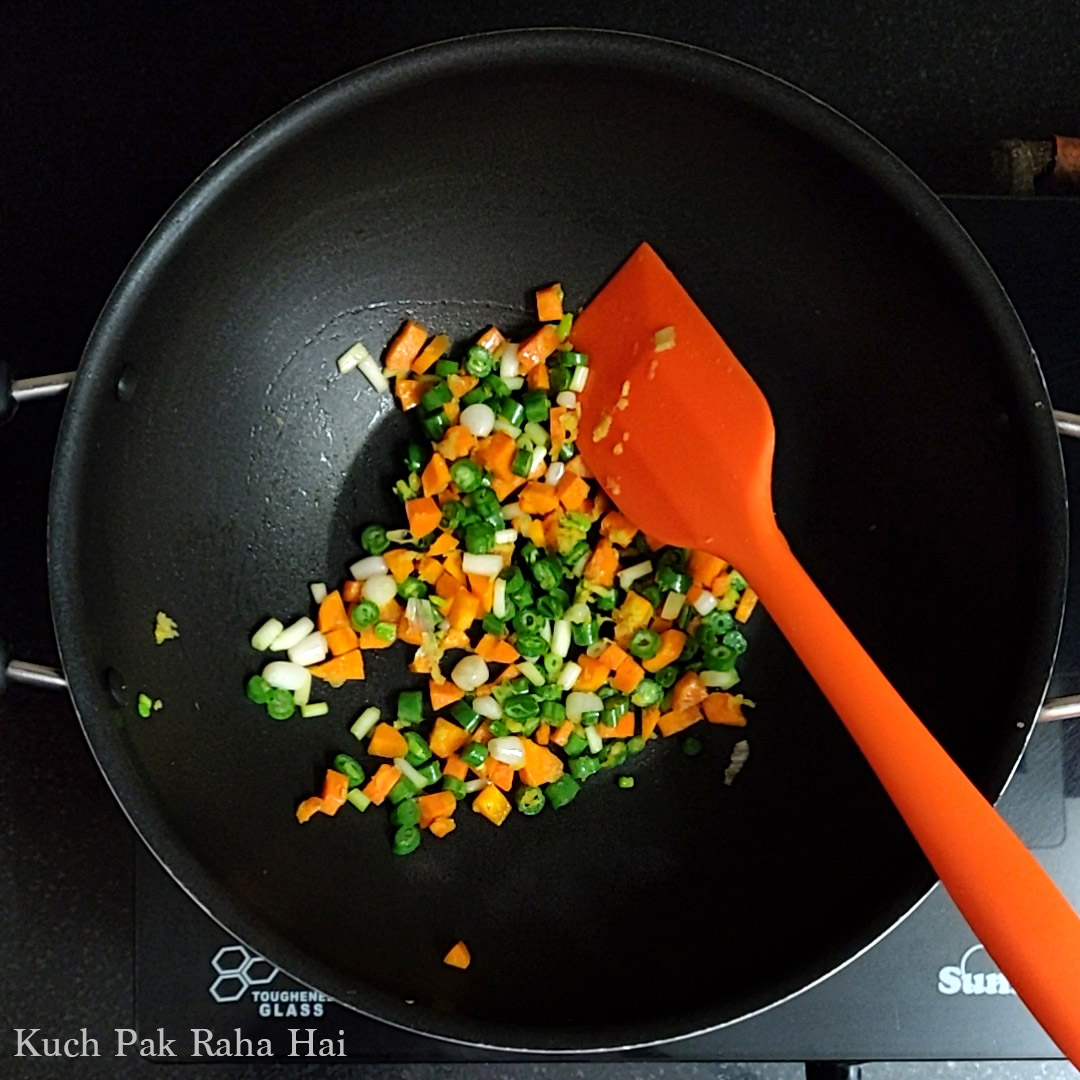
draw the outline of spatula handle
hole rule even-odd
[[[963,915],[1031,1012],[1072,1062],[1080,1066],[1080,919],[1042,867],[913,713],[850,632],[777,533],[775,542],[761,544],[751,580],[763,603],[849,730]]]

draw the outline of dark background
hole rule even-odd
[[[1080,4],[1023,0],[816,4],[806,0],[528,5],[494,0],[459,3],[319,0],[248,4],[217,2],[0,4],[0,354],[23,376],[73,368],[108,291],[139,242],[198,172],[255,124],[302,93],[371,60],[419,44],[473,31],[532,25],[594,25],[658,34],[721,51],[786,78],[848,114],[898,153],[939,192],[979,193],[990,189],[990,149],[996,138],[1080,133],[1080,77],[1075,60]],[[95,769],[66,699],[16,688],[0,707],[0,1076],[31,1075],[8,1057],[11,1026],[38,1025],[60,1031],[110,1028],[131,1023],[131,880],[133,835]],[[57,402],[27,408],[0,436],[0,624],[20,658],[48,661],[55,656],[47,610],[43,526],[49,459],[61,408]],[[641,1074],[633,1066],[549,1068],[556,1075]],[[791,1070],[739,1066],[724,1070],[730,1076],[786,1076]],[[122,1064],[104,1060],[84,1075],[127,1075]],[[173,1068],[132,1065],[130,1075],[173,1075]],[[669,1065],[664,1074],[705,1075],[718,1070]],[[36,807],[15,832],[11,807]],[[34,1073],[74,1075],[74,1069],[44,1065]],[[217,1065],[216,1076],[241,1075],[241,1070]],[[326,1075],[300,1065],[287,1075]],[[485,1076],[530,1071],[490,1067]],[[459,1071],[427,1068],[428,1076]]]

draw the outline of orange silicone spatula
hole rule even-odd
[[[573,342],[591,358],[578,441],[585,462],[625,515],[646,532],[674,545],[703,549],[734,564],[747,579],[851,733],[962,913],[1024,1002],[1074,1064],[1080,1064],[1080,920],[1039,864],[894,690],[796,560],[777,526],[770,496],[775,431],[769,407],[757,385],[656,253],[642,244],[574,323]]]

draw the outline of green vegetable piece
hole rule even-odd
[[[532,566],[532,573],[539,587],[546,592],[550,592],[561,584],[564,573],[564,569],[559,560],[551,556],[546,556],[537,560]]]
[[[452,463],[449,471],[453,482],[462,493],[469,493],[474,491],[481,485],[482,471],[475,463],[466,458],[462,458]]]
[[[654,680],[661,689],[668,689],[677,681],[678,673],[674,665],[669,665],[654,673]]]
[[[645,740],[639,736],[633,736],[627,743],[627,753],[632,756],[642,753],[645,748]]]
[[[492,392],[486,385],[480,384],[475,387],[464,395],[461,399],[462,408],[488,401],[492,396]]]
[[[632,704],[638,707],[645,708],[658,704],[662,696],[662,691],[659,685],[651,679],[646,678],[641,681],[635,689],[631,697]]]
[[[361,534],[360,542],[365,551],[374,556],[382,555],[389,547],[390,543],[385,530],[381,525],[373,524],[365,527]]]
[[[405,735],[408,751],[405,756],[406,761],[415,767],[421,766],[431,758],[432,752],[426,740],[419,733],[412,731],[406,731]]]
[[[723,644],[732,650],[737,656],[746,651],[747,646],[747,642],[745,637],[741,631],[737,629],[732,629],[723,634],[722,641]]]
[[[429,439],[433,442],[440,440],[450,426],[450,420],[444,409],[440,408],[439,410],[421,418],[421,427]]]
[[[296,708],[293,694],[287,690],[275,688],[271,693],[266,705],[267,711],[271,718],[278,721],[283,721],[292,717]]]
[[[481,715],[477,712],[466,702],[462,700],[457,702],[451,707],[450,712],[457,724],[470,734],[478,728],[482,719]]]
[[[506,723],[501,720],[490,720],[488,727],[492,735],[496,737],[502,737],[511,733]]]
[[[393,842],[393,851],[395,855],[409,855],[419,847],[421,840],[421,832],[416,824],[399,826],[394,835]]]
[[[583,726],[593,726],[599,723],[601,715],[600,711],[590,711],[582,712],[580,721]]]
[[[505,718],[519,721],[538,716],[540,708],[539,702],[529,693],[515,695],[507,699],[503,704],[503,713]]]
[[[487,349],[479,345],[474,345],[468,349],[465,364],[465,369],[471,376],[484,377],[491,373],[494,362],[492,355]]]
[[[623,764],[626,760],[628,753],[627,747],[625,742],[621,740],[616,740],[605,747],[600,763],[600,767],[604,769],[609,769],[617,767]]]
[[[137,701],[137,710],[140,717],[149,718],[153,710],[153,701],[146,693],[139,693]]]
[[[565,754],[571,759],[579,757],[584,752],[588,745],[588,741],[583,735],[576,731],[574,731],[567,740],[564,747]]]
[[[397,628],[395,624],[390,622],[380,621],[375,624],[374,632],[376,637],[381,641],[388,642],[392,642],[396,639],[397,633]]]
[[[570,774],[576,781],[583,781],[596,773],[599,769],[599,762],[597,758],[589,755],[583,755],[570,760],[569,764]]]
[[[407,448],[404,462],[407,470],[411,473],[418,473],[422,468],[427,458],[428,452],[419,444],[415,442],[410,442]]]
[[[486,522],[479,522],[468,525],[465,531],[465,546],[468,553],[481,555],[490,553],[494,546],[495,530],[493,526]]]
[[[532,816],[541,812],[547,800],[545,794],[539,787],[526,786],[518,789],[515,800],[518,811],[527,816]]]
[[[540,716],[542,720],[554,726],[560,726],[565,720],[565,707],[561,701],[542,698],[540,709]],[[549,691],[553,689],[556,695],[561,696],[561,688],[556,686],[552,688],[546,687],[538,688],[538,691]]]
[[[580,785],[572,776],[565,774],[547,786],[546,793],[547,800],[553,808],[558,809],[570,803],[576,796],[580,790]]]
[[[491,374],[484,377],[484,385],[488,387],[493,396],[500,399],[510,396],[510,389],[505,382],[497,375]]]
[[[436,759],[432,759],[425,764],[418,768],[418,772],[425,782],[425,787],[429,787],[442,778],[442,768],[440,762]]]
[[[511,467],[511,472],[518,477],[527,478],[531,470],[532,454],[528,449],[519,449],[515,454],[512,460]]]
[[[482,620],[482,628],[486,634],[490,634],[496,637],[502,637],[505,633],[506,629],[506,625],[504,621],[491,613],[487,613]]]
[[[703,749],[703,745],[699,739],[692,735],[686,737],[682,743],[682,747],[683,753],[687,756],[696,756],[701,753]]]
[[[470,742],[463,747],[459,754],[462,761],[467,765],[475,768],[482,764],[486,759],[488,755],[488,751],[486,745],[474,742]]]
[[[335,771],[342,773],[348,778],[348,785],[349,789],[358,787],[364,783],[366,776],[364,770],[358,761],[350,755],[342,753],[335,756],[332,766]]]
[[[397,587],[398,595],[404,599],[421,598],[427,596],[429,590],[427,583],[415,576],[411,575],[402,580]]]
[[[586,354],[571,350],[567,350],[559,354],[564,364],[569,367],[584,366],[588,366],[588,358]]]
[[[565,312],[557,324],[557,336],[560,343],[566,340],[570,333],[573,323],[574,315],[569,312]]]
[[[520,654],[528,658],[536,658],[542,655],[547,649],[547,643],[541,635],[533,633],[518,634],[515,643],[516,647]]]
[[[423,716],[423,693],[419,690],[409,690],[399,693],[397,704],[397,720],[401,725],[412,726],[420,723]]]
[[[520,427],[525,419],[525,410],[523,405],[516,400],[508,397],[502,401],[499,411],[500,416],[516,427]]]
[[[254,675],[248,681],[246,685],[246,694],[249,700],[256,704],[266,704],[273,689],[269,683],[260,675]],[[142,698],[147,695],[140,695],[140,703]]]
[[[378,619],[379,609],[375,603],[363,598],[353,609],[350,616],[351,625],[356,631],[361,631],[371,626]]]
[[[549,399],[546,391],[542,389],[526,391],[522,398],[526,418],[528,422],[539,423],[547,419],[550,406]]]
[[[660,634],[650,629],[639,629],[632,635],[629,646],[629,650],[633,656],[642,659],[650,659],[656,656],[661,644]]]
[[[591,620],[587,622],[574,624],[572,628],[572,637],[575,644],[582,647],[586,647],[593,644],[598,640],[599,634],[599,628],[597,620]]]
[[[465,782],[455,777],[449,776],[443,776],[443,789],[452,793],[457,801],[461,801],[465,798],[466,792]]]
[[[433,369],[435,375],[445,378],[459,373],[459,366],[456,361],[448,358],[443,358],[436,362]]]
[[[421,817],[419,805],[415,797],[411,797],[403,800],[391,810],[391,822],[398,826],[417,826]]]
[[[633,776],[620,776],[618,779],[618,786],[622,789],[630,789],[634,787],[635,781]]]
[[[404,800],[417,795],[419,790],[415,784],[405,776],[401,776],[389,793],[388,797],[391,803],[395,806]]]

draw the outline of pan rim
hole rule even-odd
[[[171,834],[122,749],[110,738],[110,725],[84,714],[77,697],[87,699],[100,680],[67,629],[78,601],[64,588],[78,544],[66,509],[78,480],[85,440],[78,435],[93,395],[106,392],[108,342],[121,333],[128,301],[205,204],[282,142],[297,136],[312,121],[387,94],[491,63],[507,52],[541,64],[559,55],[573,63],[661,69],[672,78],[700,77],[716,95],[724,95],[809,135],[869,177],[898,208],[911,215],[967,289],[1003,354],[1016,358],[1012,374],[1034,402],[1023,433],[1054,475],[1041,483],[1037,501],[1040,520],[1046,517],[1047,579],[1040,602],[1058,614],[1033,650],[1032,669],[1043,673],[1032,715],[1017,740],[1011,766],[991,784],[999,795],[1016,769],[1053,670],[1064,609],[1068,522],[1062,454],[1038,360],[1015,311],[990,266],[952,214],[913,172],[875,138],[821,100],[760,69],[700,47],[648,35],[586,28],[540,28],[497,31],[424,45],[375,62],[318,87],[264,121],[213,161],[171,206],[133,256],[110,295],[89,338],[65,414],[57,446],[50,497],[48,559],[54,629],[75,710],[97,764],[133,827],[158,861],[195,903],[226,931],[260,953],[276,936],[238,908]],[[767,1003],[720,1022],[679,1027],[670,1023],[656,1038],[640,1039],[621,1029],[527,1029],[469,1019],[405,1004],[373,988],[327,990],[334,982],[308,974],[324,968],[281,940],[269,947],[273,961],[298,982],[327,993],[346,1007],[413,1033],[490,1052],[574,1057],[637,1050],[698,1036],[742,1022],[798,996],[856,960],[917,909],[937,886],[928,867],[924,878],[899,899],[905,911],[847,959]]]

